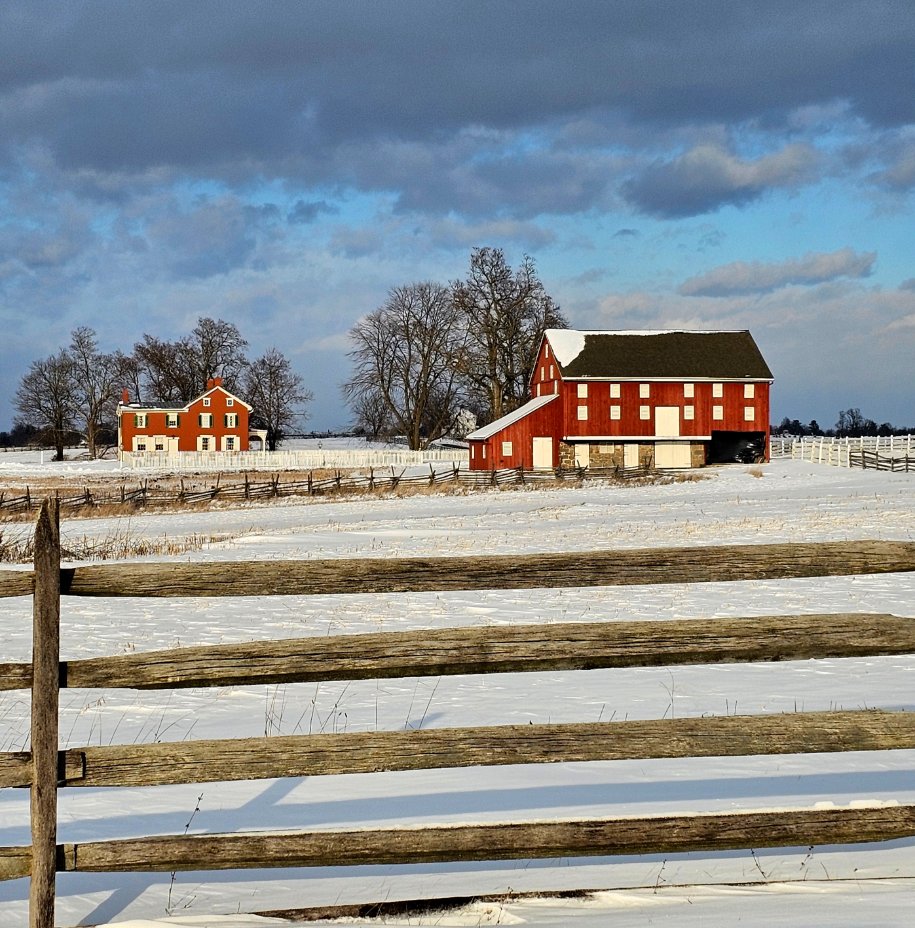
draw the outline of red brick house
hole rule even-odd
[[[145,406],[130,402],[126,389],[117,410],[119,435],[118,446],[120,452],[150,452],[169,453],[193,451],[247,451],[249,447],[249,417],[252,407],[222,387],[222,378],[212,378],[205,392],[184,406],[176,407]]]
[[[769,459],[769,390],[773,377],[749,331],[586,331],[551,329],[544,333],[530,381],[531,400],[517,410],[469,434],[470,469],[576,466],[681,468],[757,456]]]

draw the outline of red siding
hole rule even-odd
[[[561,435],[561,400],[557,400],[536,410],[522,419],[502,429],[489,439],[470,441],[471,454],[470,470],[488,470],[521,466],[527,468],[533,467],[533,437],[551,437],[553,441],[553,468],[559,465],[559,439]],[[511,442],[511,455],[503,454],[503,442]],[[485,446],[486,452],[484,459],[483,452]]]

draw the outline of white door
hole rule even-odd
[[[577,443],[574,445],[575,451],[575,465],[578,467],[589,467],[590,457],[590,445],[586,443]]]
[[[688,442],[656,442],[655,447],[655,468],[660,469],[670,469],[689,468],[691,464],[690,446]]]
[[[176,437],[167,437],[167,452],[170,454],[177,454],[179,449],[179,439]]]
[[[680,435],[680,408],[675,406],[672,407],[660,406],[655,408],[655,435],[659,437],[676,437]]]
[[[553,439],[550,437],[532,437],[532,456],[534,468],[553,468]]]
[[[626,443],[624,446],[624,468],[627,469],[637,468],[639,465],[639,445],[636,443]]]

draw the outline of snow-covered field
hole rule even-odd
[[[425,924],[641,925],[746,924],[907,925],[915,898],[915,840],[878,845],[642,857],[213,873],[59,876],[58,923],[251,927],[279,922],[248,917],[218,920],[213,915],[350,902],[579,888],[606,890],[590,900],[522,900],[426,919]],[[242,509],[73,521],[62,526],[69,537],[220,535],[224,540],[177,560],[445,555],[872,538],[915,540],[915,477],[779,461],[758,470],[739,466],[709,470],[707,480],[663,486],[532,489],[399,499],[296,500]],[[915,802],[915,751],[823,755],[520,766],[117,790],[64,790],[60,798],[60,841],[80,841],[155,834],[338,828],[809,807],[818,803]],[[888,658],[276,686],[149,693],[67,690],[62,693],[61,736],[64,746],[197,738],[554,721],[582,721],[869,707],[915,710],[912,686],[915,657]],[[65,659],[177,645],[502,623],[675,619],[825,612],[889,612],[915,618],[915,574],[640,587],[199,600],[65,599],[62,648]],[[3,600],[0,660],[28,660],[31,602],[26,598]],[[19,750],[27,744],[28,707],[25,693],[0,694],[0,750]],[[0,791],[0,844],[28,844],[28,797],[24,791]],[[28,881],[0,882],[0,925],[26,925]],[[419,924],[415,917],[385,924]]]

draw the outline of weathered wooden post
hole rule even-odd
[[[32,760],[31,813],[31,842],[32,848],[29,917],[30,928],[54,928],[57,821],[59,656],[60,628],[60,553],[59,500],[45,499],[40,510],[35,533],[33,617],[33,674],[31,694],[31,748]]]

